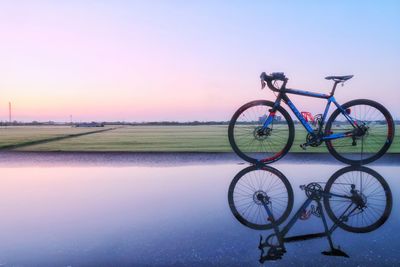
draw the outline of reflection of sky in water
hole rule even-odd
[[[260,233],[265,236],[268,232],[249,229],[239,223],[230,212],[227,199],[227,192],[231,179],[246,165],[221,164],[175,167],[85,167],[1,168],[0,200],[1,222],[0,263],[9,266],[19,265],[28,266],[99,266],[180,265],[193,266],[202,265],[257,266],[259,254],[257,247]],[[398,265],[400,261],[398,253],[400,247],[399,210],[398,206],[400,181],[397,176],[400,167],[371,166],[389,182],[393,196],[393,210],[389,219],[379,230],[366,234],[354,234],[339,229],[333,233],[333,241],[350,255],[349,259],[323,256],[319,253],[329,247],[325,238],[287,244],[287,252],[281,261],[267,262],[266,265],[350,265]],[[337,170],[343,167],[338,165],[321,165],[275,164],[274,167],[281,171],[291,182],[295,197],[294,212],[305,199],[304,193],[299,189],[299,185],[314,181],[324,182]],[[313,218],[297,224],[290,233],[299,234],[322,231],[322,222]]]

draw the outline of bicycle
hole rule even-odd
[[[287,154],[293,144],[295,132],[294,122],[289,114],[281,105],[282,100],[292,111],[307,133],[305,143],[299,146],[304,150],[308,147],[319,147],[324,141],[329,152],[338,160],[351,165],[360,164],[366,164],[376,160],[386,153],[393,141],[395,130],[393,118],[387,109],[382,105],[372,100],[362,99],[353,100],[341,105],[333,97],[338,84],[343,84],[354,76],[328,76],[326,79],[335,81],[330,94],[325,94],[286,88],[288,79],[284,74],[279,72],[268,75],[264,72],[260,76],[263,90],[267,85],[273,92],[278,93],[275,102],[264,100],[252,101],[242,106],[234,113],[228,128],[228,135],[230,144],[236,154],[243,159],[251,163],[260,163],[267,164],[278,160]],[[292,94],[328,100],[323,113],[310,118],[310,114],[302,114],[286,94]],[[327,118],[332,103],[336,106],[336,110]],[[309,119],[313,122],[310,126]]]
[[[284,242],[292,242],[324,237],[328,239],[330,250],[322,252],[323,255],[349,257],[346,253],[333,246],[332,233],[339,227],[347,231],[355,233],[367,233],[375,230],[384,224],[390,215],[392,207],[392,196],[390,188],[384,178],[372,169],[362,166],[350,166],[339,170],[332,175],[326,183],[325,188],[321,186],[322,182],[314,182],[300,187],[305,193],[307,197],[305,201],[285,226],[281,230],[279,226],[288,218],[293,206],[293,191],[286,177],[279,170],[266,166],[250,166],[239,172],[234,178],[229,186],[228,197],[229,206],[236,219],[245,226],[258,230],[274,229],[274,233],[265,238],[265,242],[260,236],[259,248],[261,252],[260,261],[281,259],[286,250]],[[321,218],[324,228],[324,232],[293,236],[286,236],[298,219],[307,220],[311,215]],[[334,222],[329,229],[325,213]],[[313,202],[317,204],[307,211],[307,207]],[[264,248],[270,248],[265,256]]]

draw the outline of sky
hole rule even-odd
[[[354,74],[354,78],[336,90],[335,98],[341,103],[357,98],[375,99],[385,105],[396,119],[400,119],[400,30],[400,1],[156,1],[15,1],[0,1],[0,120],[8,120],[8,101],[12,102],[13,120],[24,121],[69,121],[71,115],[74,121],[188,121],[229,120],[236,109],[246,102],[257,99],[276,99],[270,90],[260,90],[259,73],[281,71],[289,78],[288,87],[326,93],[330,91],[333,82],[325,80],[324,76]],[[292,99],[300,110],[321,113],[325,104],[323,100],[296,96]]]

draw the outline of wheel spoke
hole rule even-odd
[[[335,112],[329,120],[326,127],[326,134],[336,134],[348,132],[352,132],[352,136],[327,141],[328,148],[336,158],[346,163],[354,164],[361,163],[369,163],[384,154],[391,144],[387,141],[393,139],[393,121],[390,115],[386,109],[375,102],[367,100],[355,100],[352,104],[344,105],[345,109],[350,110],[350,116],[357,124],[357,128],[353,127],[343,114]]]
[[[228,196],[231,209],[236,218],[242,223],[252,228],[259,229],[266,229],[271,226],[271,221],[267,219],[269,217],[264,204],[268,206],[276,221],[284,220],[288,216],[293,203],[293,192],[286,178],[279,172],[272,168],[268,167],[258,168],[253,166],[247,168],[239,173],[233,180],[230,186]]]
[[[390,189],[383,177],[371,169],[364,167],[347,167],[335,173],[328,181],[325,190],[331,196],[324,199],[325,206],[329,215],[336,224],[346,230],[357,232],[366,232],[371,231],[379,227],[386,220],[390,213],[392,204],[392,199]],[[347,195],[350,199],[343,199],[334,195]],[[352,207],[350,212],[348,212],[350,206]]]
[[[270,115],[270,109],[273,107],[263,101],[261,102],[254,102],[240,109],[234,116],[231,122],[229,133],[231,145],[238,154],[238,155],[247,160],[252,162],[264,160],[273,161],[284,155],[290,147],[294,134],[294,130],[291,120],[289,124],[287,117],[287,114],[283,114],[277,109],[271,122],[265,128],[264,125]]]

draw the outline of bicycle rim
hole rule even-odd
[[[270,163],[279,159],[287,153],[293,143],[294,133],[294,128],[289,114],[281,107],[277,109],[270,125],[263,131],[262,130],[264,123],[270,114],[273,103],[268,101],[254,101],[244,105],[234,114],[231,120],[228,131],[229,140],[233,149],[240,157],[249,162],[254,163],[261,162],[266,163]]]
[[[354,100],[342,106],[351,118],[361,127],[365,127],[366,131],[365,134],[353,137],[346,137],[338,139],[330,140],[326,142],[328,149],[334,157],[343,162],[350,164],[367,164],[377,159],[383,155],[391,145],[394,135],[394,127],[393,120],[389,112],[381,105],[373,101],[367,100]],[[356,130],[341,112],[336,111],[332,115],[327,124],[326,131],[326,135],[346,132],[354,134]]]
[[[365,203],[365,207],[358,206],[357,201],[337,196],[324,197],[324,202],[328,215],[338,226],[347,231],[361,233],[373,231],[382,225],[388,218],[390,214],[392,206],[392,195],[389,187],[383,177],[373,170],[366,167],[354,167],[350,166],[342,169],[337,172],[331,177],[327,183],[325,190],[326,194],[333,194],[351,197],[352,184],[353,185]]]
[[[231,211],[238,221],[248,227],[259,230],[268,229],[272,227],[271,219],[268,215],[264,206],[257,198],[257,194],[263,194],[269,198],[268,206],[272,213],[276,224],[282,223],[288,216],[293,206],[293,191],[288,181],[284,175],[274,168],[264,166],[260,168],[256,166],[250,166],[237,174],[231,182],[228,193],[228,200]]]

